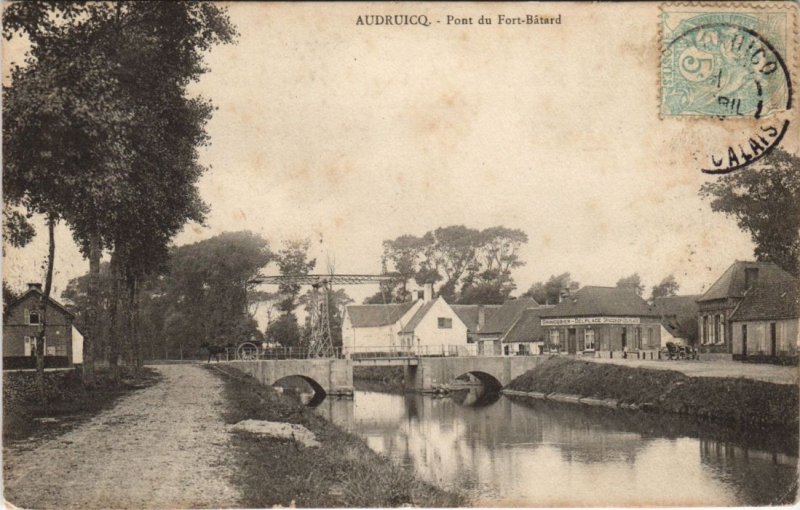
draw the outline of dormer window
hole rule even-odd
[[[759,274],[759,267],[749,267],[745,269],[745,286],[748,290],[750,288],[757,282]]]

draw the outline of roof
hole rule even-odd
[[[731,321],[762,320],[796,318],[800,317],[800,280],[793,280],[771,284],[764,282],[760,282],[747,291],[743,299],[731,315]]]
[[[478,329],[479,319],[479,309],[482,307],[484,311],[484,325],[501,305],[450,305],[451,307],[468,328],[469,332],[476,333]]]
[[[708,301],[733,297],[742,297],[747,289],[745,283],[745,273],[747,268],[758,268],[758,282],[770,284],[791,281],[795,278],[775,264],[770,262],[735,261],[718,279],[698,301]]]
[[[396,322],[414,306],[415,302],[404,302],[406,303],[386,304],[358,305],[347,305],[346,311],[350,318],[352,327],[376,327],[385,326]]]
[[[683,295],[681,296],[671,296],[655,298],[653,303],[653,307],[658,314],[662,316],[672,316],[681,317],[696,316],[698,313],[697,301],[702,295]]]
[[[412,317],[409,321],[408,324],[403,327],[401,331],[403,333],[413,333],[415,329],[428,312],[433,306],[436,300],[430,300],[418,309],[416,313]]]
[[[17,298],[8,303],[5,314],[7,315],[10,310],[26,299],[32,294],[45,295],[42,291],[37,288],[30,288]],[[74,319],[75,315],[68,310],[61,304],[51,297],[47,301],[52,305],[71,318]]]
[[[553,317],[577,317],[600,316],[658,316],[657,311],[631,289],[614,287],[587,286],[582,288],[569,297],[564,299],[554,307],[545,311],[542,316]]]
[[[480,334],[502,334],[509,330],[517,320],[525,309],[538,307],[538,303],[533,298],[521,298],[507,301],[492,313],[491,317],[487,317],[484,325],[479,331]]]
[[[518,319],[501,339],[503,343],[526,342],[539,341],[543,334],[543,330],[541,326],[541,319],[542,313],[553,307],[548,307],[542,306],[542,307],[524,310]]]

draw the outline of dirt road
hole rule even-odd
[[[239,506],[240,494],[232,483],[232,464],[228,435],[221,415],[223,408],[222,381],[199,366],[187,365],[165,365],[157,368],[164,378],[161,382],[123,398],[115,406],[75,429],[26,451],[18,447],[6,448],[4,461],[5,500],[16,506],[30,508],[219,508]]]

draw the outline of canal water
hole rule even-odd
[[[758,505],[793,502],[797,493],[798,436],[782,430],[743,430],[713,422],[685,418],[518,399],[484,393],[483,388],[472,388],[445,398],[411,394],[403,395],[357,390],[353,399],[327,398],[316,407],[317,411],[333,422],[362,437],[372,449],[416,470],[419,476],[446,489],[462,491],[477,505],[578,506],[676,505],[695,506]]]

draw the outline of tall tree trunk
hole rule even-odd
[[[100,335],[98,319],[101,305],[100,288],[100,267],[102,251],[100,239],[97,234],[92,234],[89,243],[89,276],[87,290],[89,304],[85,316],[85,325],[86,329],[84,337],[83,354],[84,358],[83,367],[84,382],[90,385],[94,383],[94,376],[95,346]]]
[[[131,350],[132,365],[138,373],[143,364],[143,354],[140,343],[138,317],[138,304],[139,291],[138,278],[135,276],[130,276],[127,280],[128,286],[128,329],[129,343]]]
[[[44,374],[44,363],[46,334],[47,312],[47,307],[52,287],[52,282],[54,265],[55,247],[55,239],[54,232],[56,219],[52,214],[48,218],[48,255],[46,271],[44,291],[40,299],[40,307],[39,328],[37,333],[35,349],[36,365],[36,382],[39,393],[40,400],[45,404],[46,396]]]
[[[119,375],[118,361],[120,356],[120,349],[121,325],[118,317],[119,313],[119,305],[122,299],[120,282],[122,273],[119,260],[118,247],[115,246],[114,253],[113,251],[110,264],[111,282],[111,298],[109,304],[109,312],[108,316],[109,322],[108,338],[109,352],[109,365],[113,379],[118,381]]]

